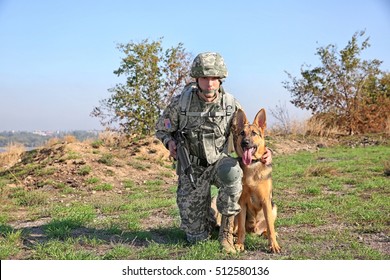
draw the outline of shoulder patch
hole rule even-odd
[[[169,118],[165,118],[167,119],[164,119],[164,126],[166,129],[170,129],[171,127],[171,122]]]

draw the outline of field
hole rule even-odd
[[[267,242],[264,238],[252,235],[246,237],[246,252],[233,255],[221,254],[216,231],[209,241],[193,245],[186,244],[184,233],[179,228],[180,223],[175,202],[176,176],[165,150],[157,141],[146,139],[124,143],[102,140],[79,142],[75,141],[53,142],[40,149],[19,153],[17,158],[4,154],[0,155],[0,259],[18,259],[22,260],[41,259],[69,260],[166,259],[190,260],[211,259],[274,259],[295,260],[302,259],[325,260],[343,259],[390,260],[390,147],[386,141],[363,142],[359,140],[356,145],[349,142],[326,144],[320,139],[308,141],[303,139],[288,140],[269,138],[269,144],[276,151],[273,160],[274,199],[278,207],[278,218],[276,224],[279,242],[283,250],[281,254],[270,254],[267,250]]]

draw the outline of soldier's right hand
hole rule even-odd
[[[178,159],[176,157],[176,148],[177,150],[176,144],[174,140],[170,140],[168,143],[168,146],[167,144],[170,154],[170,156],[174,158],[174,159]]]

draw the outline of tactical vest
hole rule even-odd
[[[221,86],[221,91],[222,95],[218,102],[214,103],[200,104],[191,104],[194,95],[198,89],[196,83],[190,83],[184,88],[179,100],[180,107],[179,118],[179,129],[184,131],[189,146],[190,154],[201,159],[205,159],[210,165],[222,157],[222,153],[227,153],[227,140],[230,133],[230,124],[234,113],[236,109],[236,103],[234,97],[228,93],[225,92]],[[205,110],[192,111],[192,107],[206,106]]]

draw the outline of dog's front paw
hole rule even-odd
[[[272,253],[281,253],[281,248],[278,244],[277,242],[273,242],[270,246],[269,248]]]
[[[236,243],[238,244],[235,244],[236,251],[239,252],[243,252],[245,249],[244,244]]]

